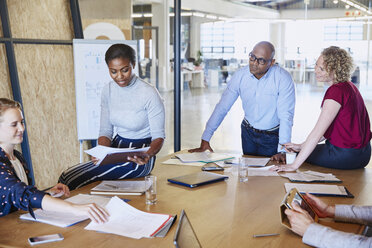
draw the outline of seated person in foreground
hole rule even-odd
[[[23,134],[25,129],[23,116],[20,103],[4,98],[0,98],[0,197],[0,217],[20,209],[28,211],[33,215],[33,208],[40,208],[47,210],[61,212],[78,213],[87,215],[91,219],[96,222],[105,222],[108,216],[104,209],[94,204],[89,204],[79,205],[67,202],[60,199],[54,198],[45,192],[39,190],[31,184],[31,179],[23,157],[21,153],[14,149],[15,145],[22,143],[23,139]],[[59,183],[50,190],[51,193],[62,193],[66,196],[69,196],[69,190],[67,186]]]
[[[320,82],[327,82],[330,86],[326,92],[322,102],[322,108],[321,113],[315,126],[304,143],[298,144],[288,143],[284,144],[287,151],[299,152],[298,156],[292,164],[284,165],[273,167],[273,170],[280,171],[293,171],[299,168],[305,161],[311,164],[318,165],[323,167],[339,169],[356,169],[365,167],[369,162],[371,154],[370,140],[371,140],[370,122],[368,113],[362,97],[356,86],[350,81],[350,77],[353,67],[353,62],[351,57],[345,50],[338,47],[331,46],[331,47],[324,49],[317,61],[315,68],[316,79]],[[317,144],[325,139],[325,144]]]
[[[360,248],[367,247],[372,247],[372,237],[367,237],[355,234],[346,233],[341,231],[337,231],[331,228],[323,226],[314,222],[314,221],[307,211],[303,209],[297,204],[293,204],[294,210],[286,209],[285,212],[290,222],[292,231],[303,237],[302,241],[306,244],[317,247],[324,248],[351,248],[356,247]],[[337,221],[350,222],[368,225],[372,224],[372,206],[364,206],[342,205],[329,206],[318,198],[308,193],[304,196],[320,218],[333,218]]]
[[[134,157],[130,158],[131,162],[127,162],[123,164],[105,165],[101,166],[92,161],[74,166],[64,171],[60,177],[59,181],[67,185],[71,189],[75,189],[95,181],[143,177],[151,173],[155,163],[155,156],[160,150],[163,144],[165,136],[165,113],[163,101],[158,92],[154,87],[137,77],[134,72],[136,57],[134,49],[127,45],[123,44],[114,44],[106,51],[105,58],[110,75],[113,80],[104,86],[102,91],[101,106],[101,115],[100,128],[98,142],[99,145],[120,148],[135,148],[150,147],[143,157]],[[114,138],[114,128],[117,133]]]

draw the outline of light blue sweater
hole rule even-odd
[[[99,136],[106,136],[111,140],[116,133],[120,135],[121,137],[129,139],[140,139],[152,137],[152,140],[159,138],[165,138],[165,112],[163,100],[156,89],[136,76],[134,76],[127,87],[120,87],[113,80],[103,87],[101,101],[101,115]]]

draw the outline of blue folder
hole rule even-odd
[[[168,179],[169,182],[172,183],[192,188],[207,184],[208,184],[228,179],[228,176],[223,175],[215,173],[208,172],[202,171],[204,172],[200,172],[186,175],[178,177]]]

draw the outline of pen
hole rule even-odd
[[[255,238],[262,237],[275,236],[279,235],[279,233],[274,233],[270,234],[256,234],[252,236]]]

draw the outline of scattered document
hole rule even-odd
[[[28,213],[20,216],[20,219],[35,221],[61,227],[67,227],[78,223],[89,218],[85,215],[79,215],[70,213],[47,211],[41,209],[37,209],[34,213],[36,218],[36,220]],[[82,204],[95,203],[103,208],[109,202],[110,198],[100,196],[96,196],[81,194],[74,196],[69,198],[65,200],[76,204]]]
[[[279,174],[275,171],[270,171],[270,167],[271,168],[276,165],[271,165],[273,166],[267,166],[259,168],[248,168],[248,176],[279,176]]]
[[[109,219],[106,223],[100,224],[92,222],[87,226],[86,225],[85,229],[98,231],[100,232],[111,233],[136,239],[139,239],[144,237],[148,238],[153,237],[164,227],[168,225],[170,221],[173,221],[172,216],[164,214],[156,214],[144,212],[137,209],[124,202],[117,197],[113,197],[110,201],[106,206],[106,210],[108,211],[109,215]]]
[[[199,162],[208,163],[220,161],[230,159],[234,158],[233,157],[233,156],[226,154],[210,152],[209,151],[207,152],[202,152],[186,153],[176,154],[175,156],[179,158],[182,162],[187,163]]]
[[[344,186],[335,185],[317,184],[305,184],[289,183],[285,183],[285,188],[288,193],[292,188],[296,188],[300,193],[305,193],[307,192],[315,195],[332,196],[336,196],[353,197]]]
[[[290,181],[295,182],[343,182],[331,173],[322,173],[314,171],[306,171],[302,172],[298,171],[296,172],[288,172],[280,173],[280,176],[288,178]]]
[[[239,165],[240,161],[240,159],[242,159],[247,166],[260,167],[264,167],[270,160],[270,158],[257,158],[245,157],[241,157],[241,158],[237,158],[226,160],[222,163],[226,164],[230,164]]]
[[[176,158],[172,158],[167,160],[163,162],[162,163],[162,164],[166,164],[179,165],[198,166],[200,166],[200,167],[205,165],[205,163],[201,162],[193,162],[185,163],[180,160],[181,159]]]
[[[85,151],[88,154],[98,159],[97,165],[115,164],[124,163],[130,161],[126,158],[129,156],[140,156],[150,148],[148,147],[136,149],[132,148],[114,148],[99,145],[95,147]]]
[[[91,189],[91,194],[115,195],[141,195],[147,190],[146,187],[145,181],[118,181],[120,180],[111,181],[105,180],[107,181],[102,181],[100,184],[95,187]],[[149,184],[147,188],[150,186]]]

